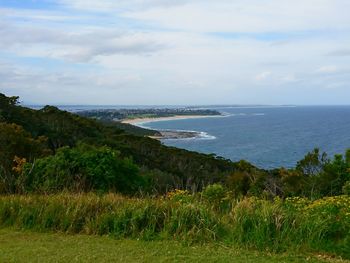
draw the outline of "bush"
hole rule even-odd
[[[348,195],[350,195],[350,181],[347,181],[342,188],[342,190],[343,194]]]
[[[350,257],[349,243],[350,239],[350,197],[345,195],[341,196],[327,197],[311,201],[305,198],[288,198],[285,203],[289,208],[292,211],[296,214],[299,214],[302,220],[300,224],[303,230],[303,234],[309,246],[316,249],[320,249],[339,253],[348,258]]]
[[[14,166],[14,161],[17,157],[17,159],[32,161],[34,158],[41,157],[48,154],[50,152],[45,148],[46,140],[48,139],[43,137],[33,138],[31,134],[24,130],[22,126],[0,122],[0,193],[15,193],[15,185],[16,179],[18,175]],[[1,108],[0,111],[1,114]]]
[[[228,197],[228,193],[221,184],[214,184],[206,187],[202,192],[202,198],[209,204],[213,207],[217,209],[223,208],[227,206],[229,200]]]
[[[143,186],[143,179],[139,174],[139,169],[130,159],[120,157],[119,152],[113,150],[107,147],[94,148],[85,145],[81,145],[76,148],[70,148],[66,147],[59,149],[55,155],[36,160],[33,164],[28,163],[24,166],[22,174],[17,183],[18,187],[24,192],[54,193],[66,190],[76,192],[85,192],[90,191],[105,192],[109,191],[125,193],[133,193],[137,191],[139,187]]]
[[[190,203],[192,200],[193,202],[193,196],[191,196],[189,192],[186,190],[174,189],[176,190],[171,191],[167,193],[166,198],[172,201],[182,203]]]

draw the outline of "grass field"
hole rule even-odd
[[[249,250],[237,249],[220,245],[201,245],[189,246],[173,241],[141,241],[124,239],[118,240],[108,237],[103,237],[83,235],[68,235],[62,234],[25,232],[9,229],[0,229],[0,262],[267,262],[271,263],[276,262],[280,263],[285,262],[350,262],[338,259],[334,259],[315,254],[295,254],[291,253],[275,254],[266,253]]]

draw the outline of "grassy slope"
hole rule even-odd
[[[350,262],[333,259],[328,259],[308,254],[302,254],[294,255],[293,253],[281,254],[271,254],[253,251],[238,249],[216,245],[190,246],[186,246],[174,241],[166,241],[162,242],[156,241],[149,242],[130,240],[116,240],[106,237],[79,235],[50,234],[44,233],[23,232],[7,229],[0,229],[0,262],[272,262],[276,262],[280,263],[285,262]]]

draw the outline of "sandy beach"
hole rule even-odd
[[[135,125],[143,123],[153,122],[164,121],[176,120],[183,119],[195,119],[199,118],[218,117],[222,115],[174,115],[176,116],[166,117],[161,117],[147,118],[143,118],[127,119],[120,121],[123,123],[133,124]]]
[[[143,127],[142,124],[150,122],[167,121],[173,120],[188,119],[206,118],[211,117],[219,117],[223,115],[175,115],[177,116],[166,117],[144,118],[127,119],[120,121],[123,123],[131,124],[136,126]],[[182,139],[199,138],[204,136],[202,135],[208,136],[204,133],[203,133],[195,131],[182,131],[162,130],[158,130],[158,132],[162,135],[160,136],[150,136],[151,138],[156,139]]]

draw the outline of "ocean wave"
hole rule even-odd
[[[152,128],[145,125],[146,124],[150,122],[136,122],[138,123],[134,123],[131,125],[136,126],[140,128],[151,130],[156,130]]]
[[[214,140],[216,139],[216,137],[207,133],[208,132],[200,132],[200,137],[199,139]]]

